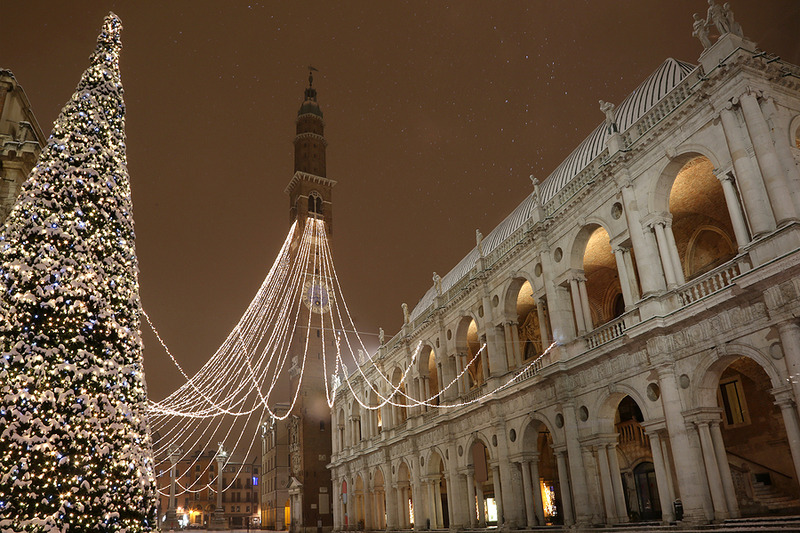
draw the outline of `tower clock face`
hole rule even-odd
[[[309,280],[304,284],[303,299],[304,304],[313,312],[321,314],[327,312],[330,306],[329,290],[326,284],[320,280]]]

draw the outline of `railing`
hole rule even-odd
[[[550,216],[567,202],[570,198],[576,194],[600,172],[602,164],[608,157],[608,148],[606,148],[597,156],[582,170],[566,184],[544,205],[544,209],[546,216]]]
[[[735,258],[735,259],[700,277],[690,282],[677,292],[682,307],[706,297],[727,287],[733,284],[733,280],[742,273],[741,262],[742,258]]]
[[[626,330],[625,317],[624,315],[599,327],[591,332],[587,334],[586,338],[589,349],[595,348],[596,347],[622,336]]]
[[[520,383],[535,376],[544,367],[543,358],[538,358],[523,371],[517,375],[514,379],[514,383]]]
[[[475,400],[483,394],[484,385],[479,386],[474,388],[469,391],[462,396],[462,401],[465,403],[471,402]]]
[[[638,421],[634,419],[632,419],[616,424],[616,428],[619,435],[619,444],[622,445],[631,444],[643,446],[649,449],[650,445],[650,441],[649,437]]]

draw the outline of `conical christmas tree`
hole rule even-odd
[[[0,531],[149,531],[155,527],[155,489],[150,438],[146,415],[146,394],[139,327],[140,308],[129,180],[126,165],[123,92],[119,74],[120,20],[112,13],[106,18],[88,69],[55,123],[51,137],[0,234]]]

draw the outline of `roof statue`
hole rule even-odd
[[[734,19],[733,11],[730,7],[730,3],[727,2],[722,6],[729,24],[729,32],[739,37],[744,38],[743,31],[741,25],[737,22]]]
[[[476,246],[478,253],[480,257],[484,257],[483,247],[482,246],[483,236],[479,229],[476,229]]]
[[[708,0],[709,7],[707,12],[706,23],[709,26],[713,24],[716,28],[720,36],[730,32],[730,24],[724,7],[716,4],[714,0]]]
[[[694,13],[694,17],[693,30],[692,35],[698,38],[703,46],[704,50],[711,48],[712,44],[709,38],[709,29],[705,19],[702,19],[698,13]]]
[[[401,305],[403,312],[404,320],[404,324],[408,324],[410,320],[409,319],[409,311],[407,303],[403,302]]]
[[[435,271],[432,278],[437,295],[441,296],[442,294],[442,279]]]
[[[609,134],[618,132],[617,124],[616,124],[614,111],[615,107],[613,103],[603,101],[599,99],[600,109],[605,115],[605,123]]]
[[[385,343],[385,334],[383,328],[379,328],[379,335],[378,333],[379,338],[379,342],[380,346],[383,346]]]

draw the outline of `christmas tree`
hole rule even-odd
[[[156,527],[155,492],[150,436],[146,416],[146,388],[143,371],[137,267],[124,134],[124,106],[119,69],[121,21],[112,13],[105,19],[90,66],[56,121],[40,162],[30,175],[0,235],[0,531],[130,531],[148,531]]]

